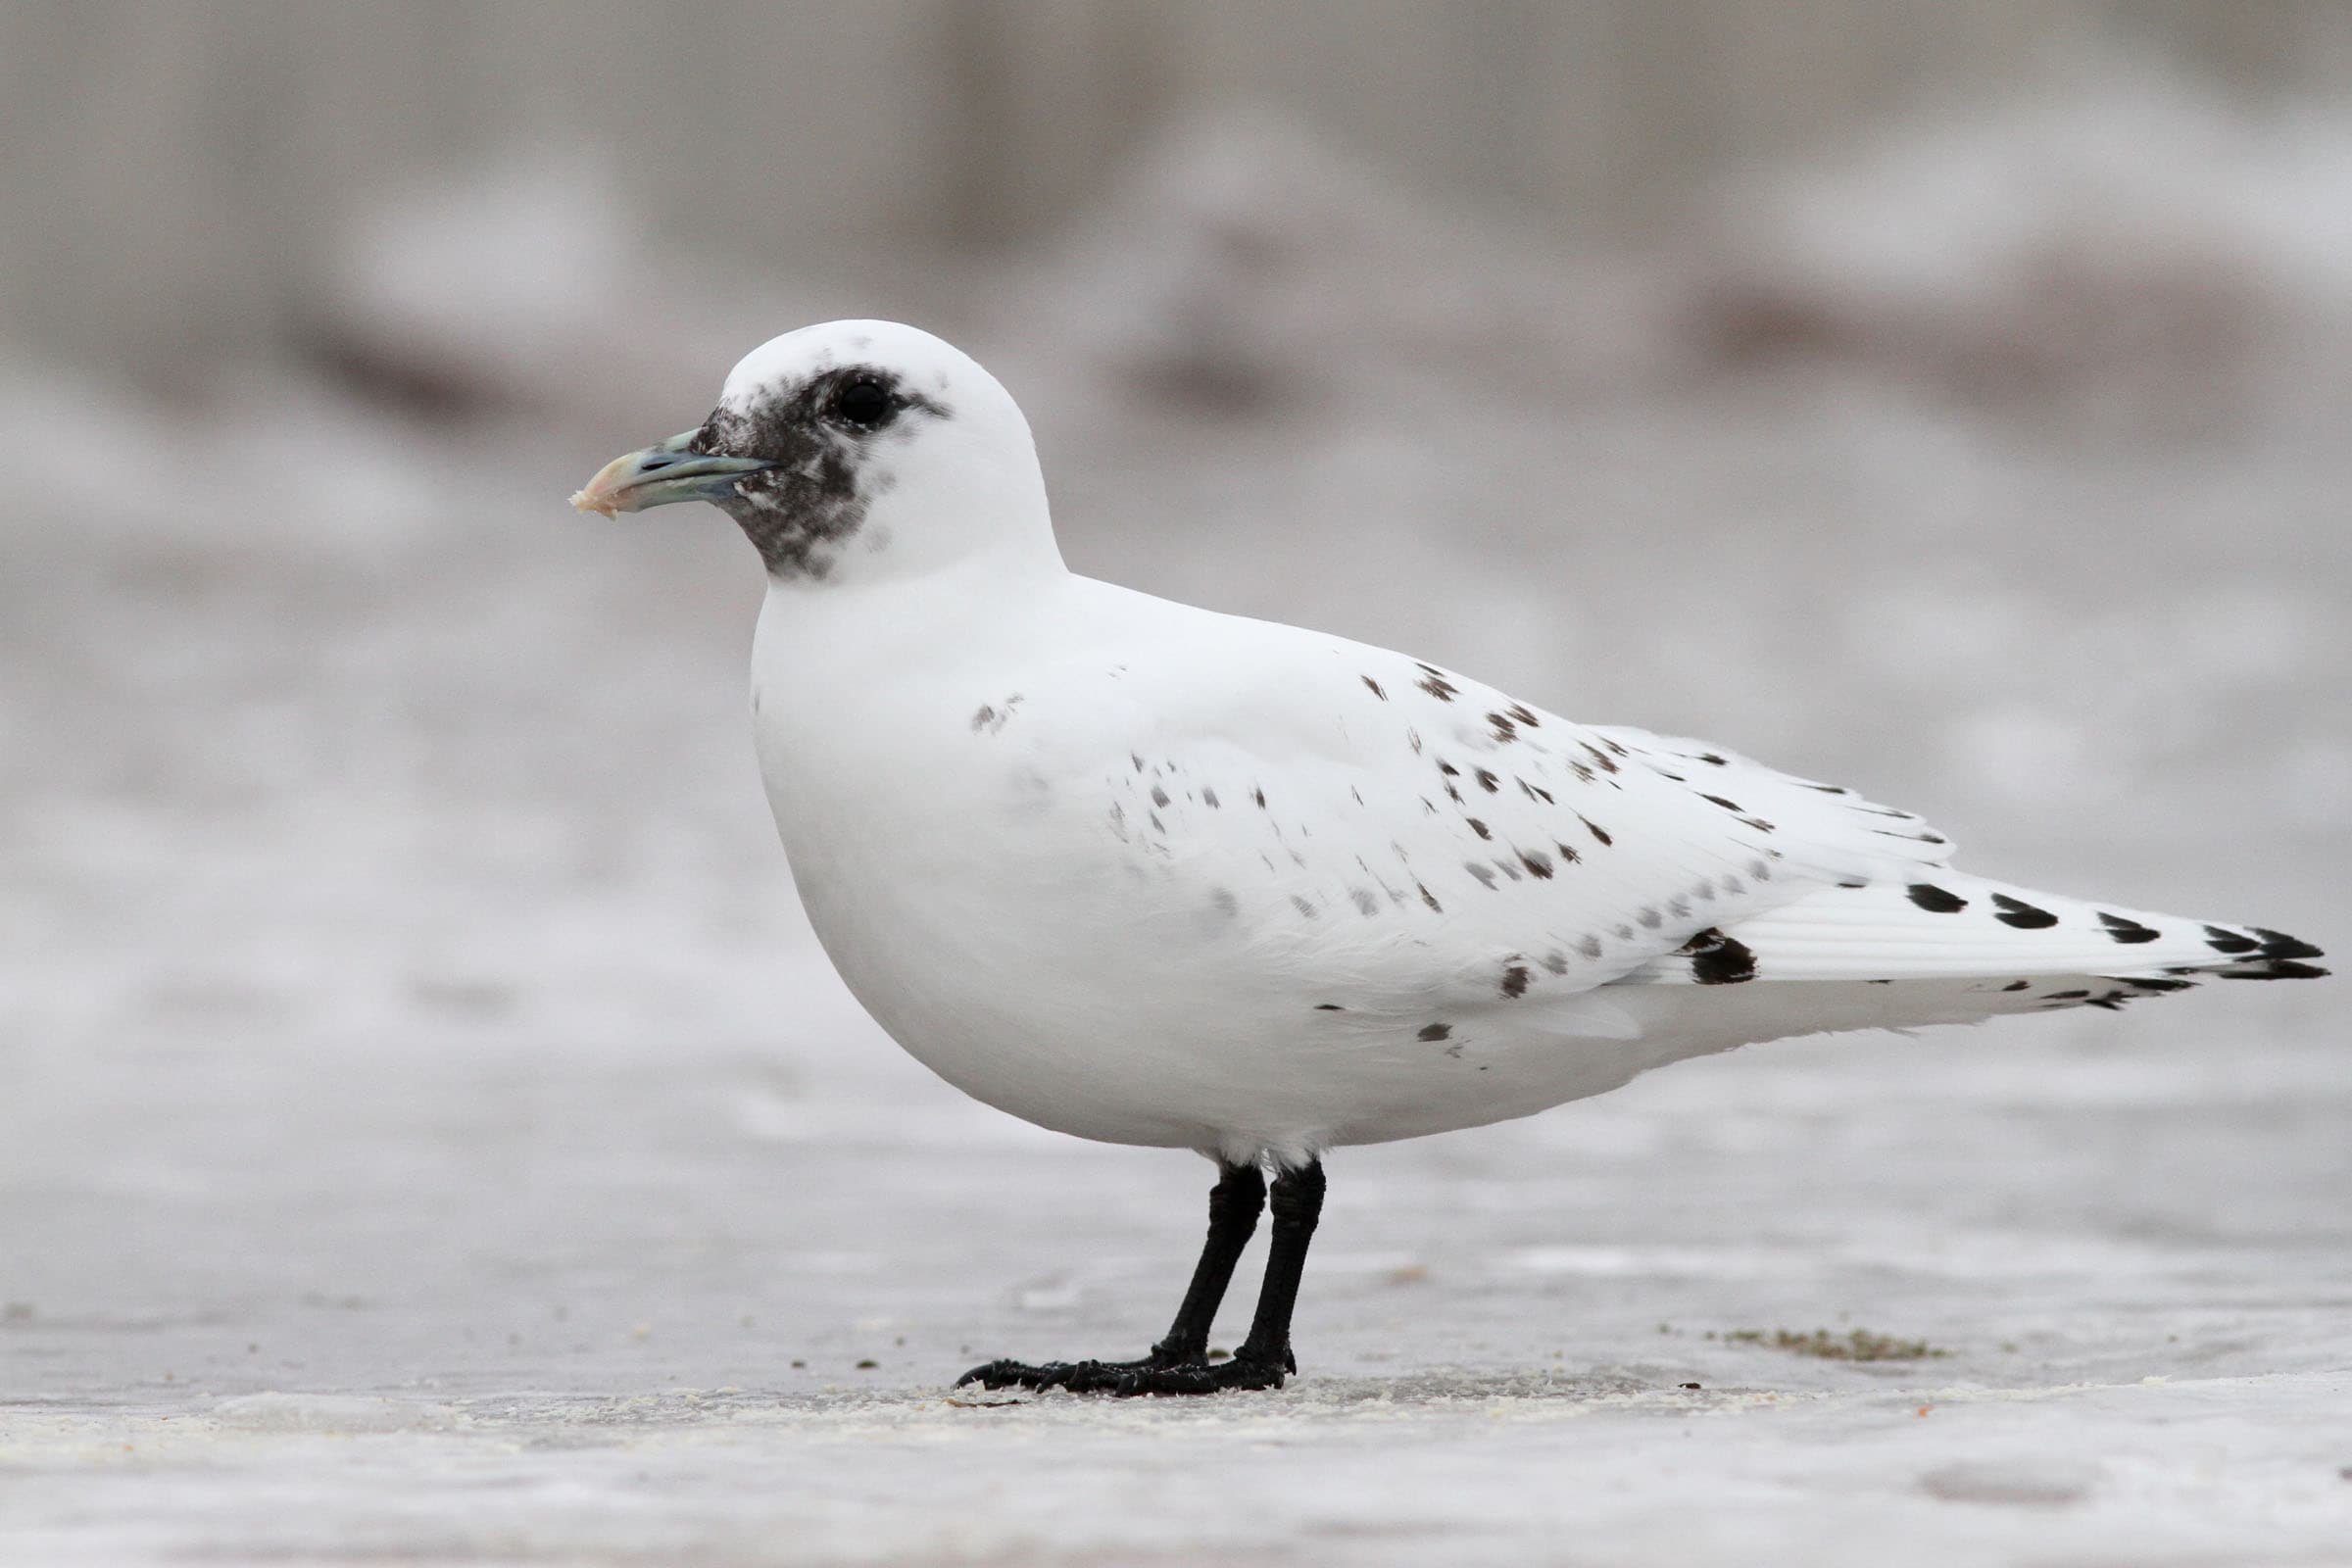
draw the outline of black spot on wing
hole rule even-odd
[[[2262,954],[2266,957],[2276,959],[2294,959],[2326,956],[2324,951],[2317,946],[2278,931],[2257,927],[2252,928],[2254,935],[2263,940]]]
[[[1911,884],[1907,890],[1910,901],[1923,909],[1941,913],[1955,912],[1965,908],[1970,901],[1933,884]]]
[[[2009,895],[1996,893],[1990,897],[1998,912],[1995,917],[2001,922],[2020,929],[2040,929],[2055,926],[2060,922],[2057,915]]]
[[[1693,980],[1701,985],[1734,984],[1753,980],[1756,975],[1756,961],[1752,951],[1736,939],[1727,936],[1718,929],[1710,927],[1697,933],[1680,951],[1690,957]]]
[[[1458,688],[1450,682],[1443,671],[1424,663],[1417,666],[1423,673],[1423,678],[1416,683],[1422,691],[1442,702],[1450,702],[1458,692]]]
[[[1500,982],[1500,993],[1506,999],[1515,1000],[1524,995],[1532,980],[1532,972],[1524,963],[1511,963],[1504,968]]]
[[[1426,1025],[1418,1031],[1417,1038],[1424,1042],[1441,1042],[1449,1038],[1451,1033],[1450,1025],[1441,1022]]]
[[[2119,944],[2135,945],[2158,940],[2161,934],[2158,930],[2121,915],[2101,910],[2098,917],[2110,938]]]
[[[1482,767],[1475,770],[1475,778],[1480,787],[1489,793],[1497,793],[1499,783],[1498,776],[1490,770]]]
[[[1359,677],[1363,683],[1377,699],[1385,702],[1387,699],[1385,691],[1378,681],[1368,674],[1364,674]]]
[[[2278,959],[2275,960],[2260,960],[2261,967],[2253,969],[2232,969],[2220,972],[2222,977],[2233,979],[2288,979],[2321,978],[2328,976],[2331,972],[2326,968],[2297,960]]]

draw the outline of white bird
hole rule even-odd
[[[849,989],[903,1048],[966,1094],[1039,1125],[1093,1140],[1198,1150],[1219,1163],[1206,1247],[1169,1335],[1137,1362],[987,1363],[963,1381],[1152,1395],[1279,1386],[1291,1370],[1290,1318],[1332,1148],[1483,1125],[1604,1092],[1654,1066],[1766,1039],[1826,1031],[1938,1024],[2169,994],[2206,978],[2310,978],[2319,949],[2271,930],[2143,912],[1995,884],[1951,868],[1952,846],[1914,816],[1695,741],[1572,722],[1433,663],[1311,630],[1216,613],[1071,574],[1058,554],[1030,431],[1012,397],[980,366],[938,338],[898,323],[843,320],[780,335],[741,361],[699,428],[607,466],[573,503],[605,514],[700,498],[728,511],[759,550],[770,578],[755,644],[752,706],[764,783],[807,914]],[[1265,1283],[1249,1336],[1229,1362],[1205,1360],[1208,1326],[1268,1196],[1275,1221]]]

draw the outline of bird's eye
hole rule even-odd
[[[881,382],[871,379],[857,379],[842,387],[833,397],[830,412],[837,420],[864,429],[876,429],[889,422],[899,410],[897,399]]]

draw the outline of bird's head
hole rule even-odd
[[[1009,394],[976,362],[927,332],[891,321],[844,320],[806,327],[769,340],[741,361],[727,377],[717,405],[699,427],[610,463],[572,500],[577,509],[611,515],[682,501],[707,500],[730,514],[759,550],[772,578],[782,582],[826,583],[926,573],[960,561],[992,555],[1055,560],[1042,480],[1028,425]]]

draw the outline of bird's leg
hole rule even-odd
[[[1266,1184],[1256,1164],[1225,1164],[1209,1197],[1209,1230],[1186,1295],[1167,1333],[1145,1358],[1128,1362],[1078,1361],[1033,1364],[1002,1359],[974,1368],[958,1379],[958,1386],[976,1381],[991,1389],[1013,1386],[1136,1394],[1162,1392],[1214,1392],[1214,1386],[1167,1391],[1146,1386],[1155,1375],[1180,1369],[1204,1375],[1215,1372],[1204,1359],[1211,1323],[1266,1201]],[[1279,1238],[1283,1184],[1287,1177],[1276,1181]],[[1293,1267],[1291,1285],[1295,1295],[1298,1269]]]
[[[1273,1184],[1271,1199],[1273,1215],[1268,1265],[1249,1335],[1233,1359],[1236,1365],[1250,1364],[1271,1372],[1270,1385],[1279,1387],[1283,1373],[1296,1373],[1297,1365],[1290,1342],[1290,1328],[1306,1254],[1318,1222],[1326,1185],[1320,1160],[1311,1160],[1298,1169],[1281,1173]]]
[[[1272,1226],[1266,1274],[1249,1334],[1230,1361],[1212,1365],[1203,1360],[1129,1370],[1109,1388],[1120,1395],[1198,1395],[1240,1389],[1281,1388],[1286,1375],[1297,1370],[1290,1343],[1290,1328],[1303,1267],[1324,1196],[1325,1178],[1318,1160],[1278,1175],[1271,1188]]]

